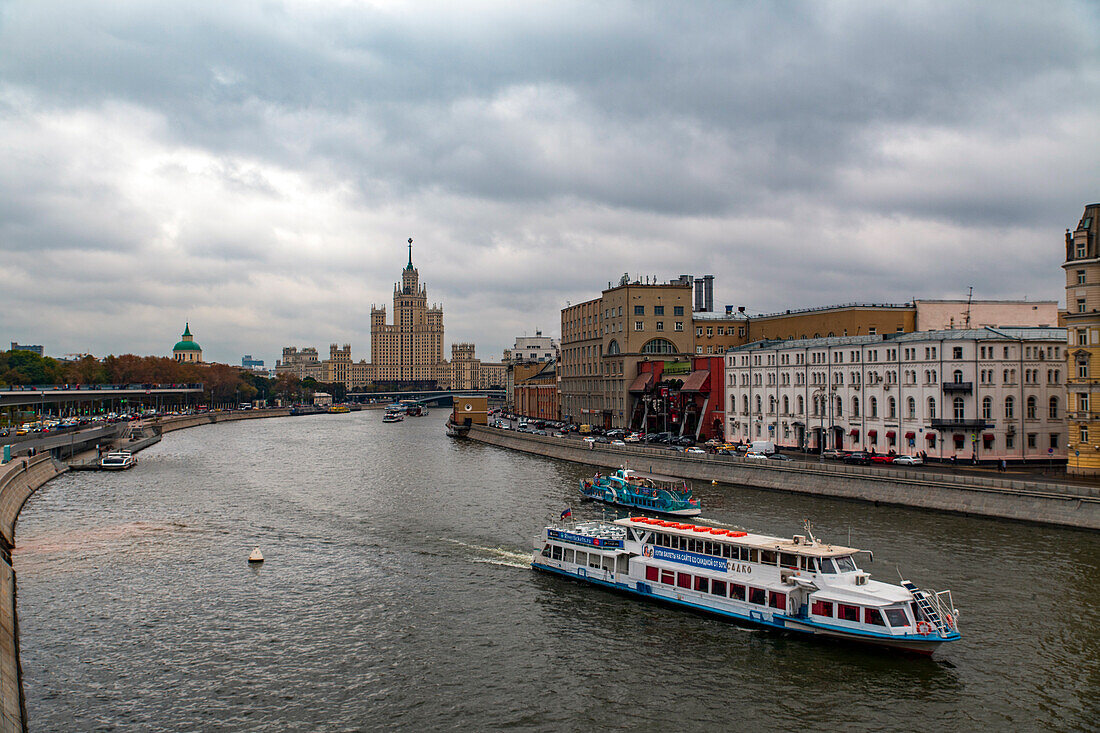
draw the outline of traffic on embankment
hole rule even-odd
[[[33,493],[49,481],[69,469],[69,464],[55,458],[53,454],[68,446],[64,440],[58,444],[39,448],[34,445],[20,446],[20,451],[9,461],[0,465],[0,559],[0,645],[0,733],[14,733],[28,730],[19,656],[18,618],[16,610],[16,580],[10,553],[15,546],[15,529],[20,511]],[[126,449],[136,452],[158,441],[162,433],[208,424],[251,419],[289,416],[289,407],[240,411],[215,411],[191,415],[169,416],[145,421],[141,427],[153,434],[132,442],[128,437],[134,427],[130,425],[91,428],[87,436],[65,438],[78,445],[93,442],[111,443],[124,440]],[[69,455],[71,461],[81,461],[81,454]],[[97,451],[93,450],[89,452],[93,460]]]
[[[639,471],[687,479],[927,509],[1096,530],[1100,530],[1100,486],[928,472],[915,470],[797,461],[754,461],[735,456],[678,452],[635,444],[614,445],[473,425],[467,438],[495,446],[606,468],[626,467]]]

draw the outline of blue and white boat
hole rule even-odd
[[[871,580],[869,574],[858,567],[855,557],[864,550],[828,544],[814,538],[807,524],[806,534],[785,538],[634,516],[611,523],[591,522],[546,527],[536,539],[531,567],[647,598],[711,613],[727,619],[800,634],[841,639],[929,655],[941,645],[961,639],[951,592],[925,590],[904,579],[897,585]]]
[[[691,487],[684,480],[643,475],[628,469],[621,469],[610,475],[596,474],[593,478],[580,480],[580,493],[587,498],[619,506],[678,516],[698,516],[702,510],[700,500],[692,497]]]

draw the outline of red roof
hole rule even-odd
[[[645,372],[645,373],[638,375],[632,383],[629,389],[630,392],[645,392],[650,388],[653,382],[653,372]]]
[[[700,392],[709,391],[707,385],[710,375],[710,370],[695,370],[690,373],[684,381],[683,385],[680,390],[682,392]]]

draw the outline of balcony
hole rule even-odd
[[[964,382],[943,382],[942,385],[943,392],[948,393],[955,393],[970,394],[973,390],[973,383],[969,381]]]
[[[982,419],[966,419],[939,418],[931,420],[931,428],[938,430],[959,429],[980,430],[986,428],[988,425],[986,421]]]

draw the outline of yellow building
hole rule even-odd
[[[200,345],[196,343],[189,329],[189,323],[185,325],[185,331],[181,336],[181,340],[173,347],[173,359],[178,362],[195,363],[202,363],[202,350]]]
[[[1066,306],[1065,321],[1068,342],[1067,357],[1067,414],[1069,447],[1068,472],[1083,474],[1100,475],[1100,236],[1100,203],[1087,205],[1075,231],[1066,230],[1065,239]]]
[[[443,353],[444,331],[442,306],[434,304],[429,308],[425,289],[419,282],[419,272],[413,265],[411,255],[412,239],[409,239],[409,257],[407,265],[402,272],[401,282],[395,285],[393,297],[393,324],[387,324],[385,307],[371,309],[371,361],[376,381],[418,381],[439,380],[439,367],[444,361]]]

